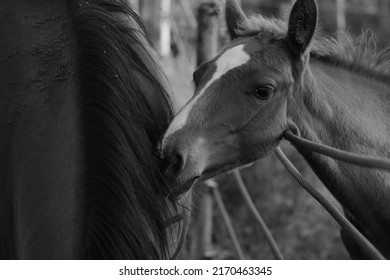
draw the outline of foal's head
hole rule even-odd
[[[293,7],[288,24],[259,17],[255,20],[248,19],[234,0],[226,3],[226,20],[229,33],[232,40],[216,57],[200,66],[193,75],[196,88],[194,96],[176,116],[163,137],[161,145],[163,159],[167,166],[167,173],[173,177],[178,185],[175,192],[179,193],[187,190],[198,177],[206,178],[227,170],[250,163],[269,154],[279,144],[284,130],[288,129],[287,101],[300,86],[309,55],[309,47],[317,25],[317,7],[314,0],[298,0]],[[257,29],[256,33],[249,29]]]

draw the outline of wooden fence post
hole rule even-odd
[[[198,10],[198,18],[197,16],[198,24],[197,51],[197,64],[198,66],[216,56],[218,52],[218,20],[217,7],[216,2],[212,1],[201,4]]]
[[[160,54],[164,57],[170,55],[171,41],[171,15],[172,0],[143,0],[139,2],[139,12],[147,28],[151,35],[152,40],[154,45],[158,50]],[[133,1],[135,0],[128,0]]]
[[[198,209],[196,217],[194,223],[191,239],[191,259],[211,259],[215,256],[215,252],[212,239],[213,233],[213,215],[214,201],[212,191],[210,187],[205,184],[201,184],[203,185],[199,186],[200,195],[197,202]]]
[[[214,203],[212,191],[206,184],[203,184],[200,189],[201,193],[198,202],[199,208],[197,217],[195,223],[194,233],[192,237],[192,258],[197,259],[209,259],[214,257],[215,253],[212,240],[213,228],[213,207]],[[197,64],[198,66],[216,56],[218,51],[218,22],[217,7],[216,2],[212,1],[210,2],[202,3],[198,9],[198,26],[197,49]]]
[[[166,57],[170,55],[171,51],[171,0],[162,0],[161,5],[161,18],[160,27],[159,48],[160,54],[164,57]]]

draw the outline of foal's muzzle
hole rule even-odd
[[[162,169],[167,177],[170,178],[175,193],[186,192],[199,180],[203,180],[209,178],[222,171],[228,170],[237,165],[237,162],[240,158],[240,152],[237,137],[223,130],[214,129],[211,132],[198,130],[185,130],[178,131],[172,135],[163,143],[160,155],[162,159]]]
[[[183,154],[181,154],[178,148],[170,148],[165,150],[161,153],[162,159],[161,158],[162,169],[165,175],[170,178],[176,178],[183,168],[184,163]]]

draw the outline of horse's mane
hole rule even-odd
[[[83,187],[81,193],[84,203],[80,212],[85,213],[83,217],[85,226],[83,238],[84,252],[80,258],[105,259],[146,259],[167,257],[168,243],[164,223],[169,215],[171,201],[164,199],[169,190],[163,176],[159,171],[157,161],[153,151],[158,140],[167,127],[172,117],[172,111],[166,91],[159,81],[151,72],[140,54],[140,48],[150,55],[151,46],[147,44],[146,32],[139,18],[126,4],[125,0],[91,0],[87,1],[69,0],[77,42],[80,95],[79,101],[82,121],[84,175],[81,179]],[[145,97],[146,91],[136,81],[135,74],[142,75],[145,82],[153,85],[161,93],[163,101],[161,105],[167,108],[166,115],[162,116],[153,111]],[[134,26],[116,16],[117,14],[128,16]]]
[[[381,78],[387,78],[390,73],[390,46],[382,49],[378,48],[376,37],[372,32],[368,31],[363,32],[360,36],[352,36],[348,31],[338,32],[336,38],[328,36],[323,36],[319,26],[311,46],[311,57],[315,58],[325,63],[328,63],[339,67],[343,67],[349,70]],[[286,37],[288,27],[287,25],[289,12],[287,9],[284,13],[286,19],[270,18],[259,15],[252,15],[239,24],[238,34],[245,37],[257,35],[260,33],[272,34],[275,38]]]

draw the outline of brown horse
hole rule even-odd
[[[340,34],[339,39],[321,38],[316,30],[317,22],[317,6],[315,0],[298,0],[292,8],[288,21],[269,19],[260,16],[246,17],[235,1],[227,1],[226,10],[227,27],[232,40],[218,56],[198,68],[194,74],[196,89],[194,96],[175,117],[162,140],[161,147],[168,174],[176,179],[175,193],[185,192],[194,181],[249,163],[268,155],[279,145],[284,131],[297,128],[304,138],[356,153],[390,158],[390,49],[377,51],[375,41],[368,32],[357,39],[347,34]],[[390,178],[388,173],[372,169],[356,167],[313,153],[300,150],[302,154],[327,187],[342,205],[347,216],[386,257],[390,259]],[[367,258],[348,235],[342,232],[342,240],[353,258]]]
[[[0,259],[146,259],[167,258],[171,256],[170,247],[177,238],[177,226],[167,231],[167,223],[179,208],[178,202],[167,195],[170,189],[160,169],[154,147],[172,119],[172,113],[163,75],[154,58],[154,52],[140,19],[126,4],[125,0],[19,0],[0,1],[0,93]]]

